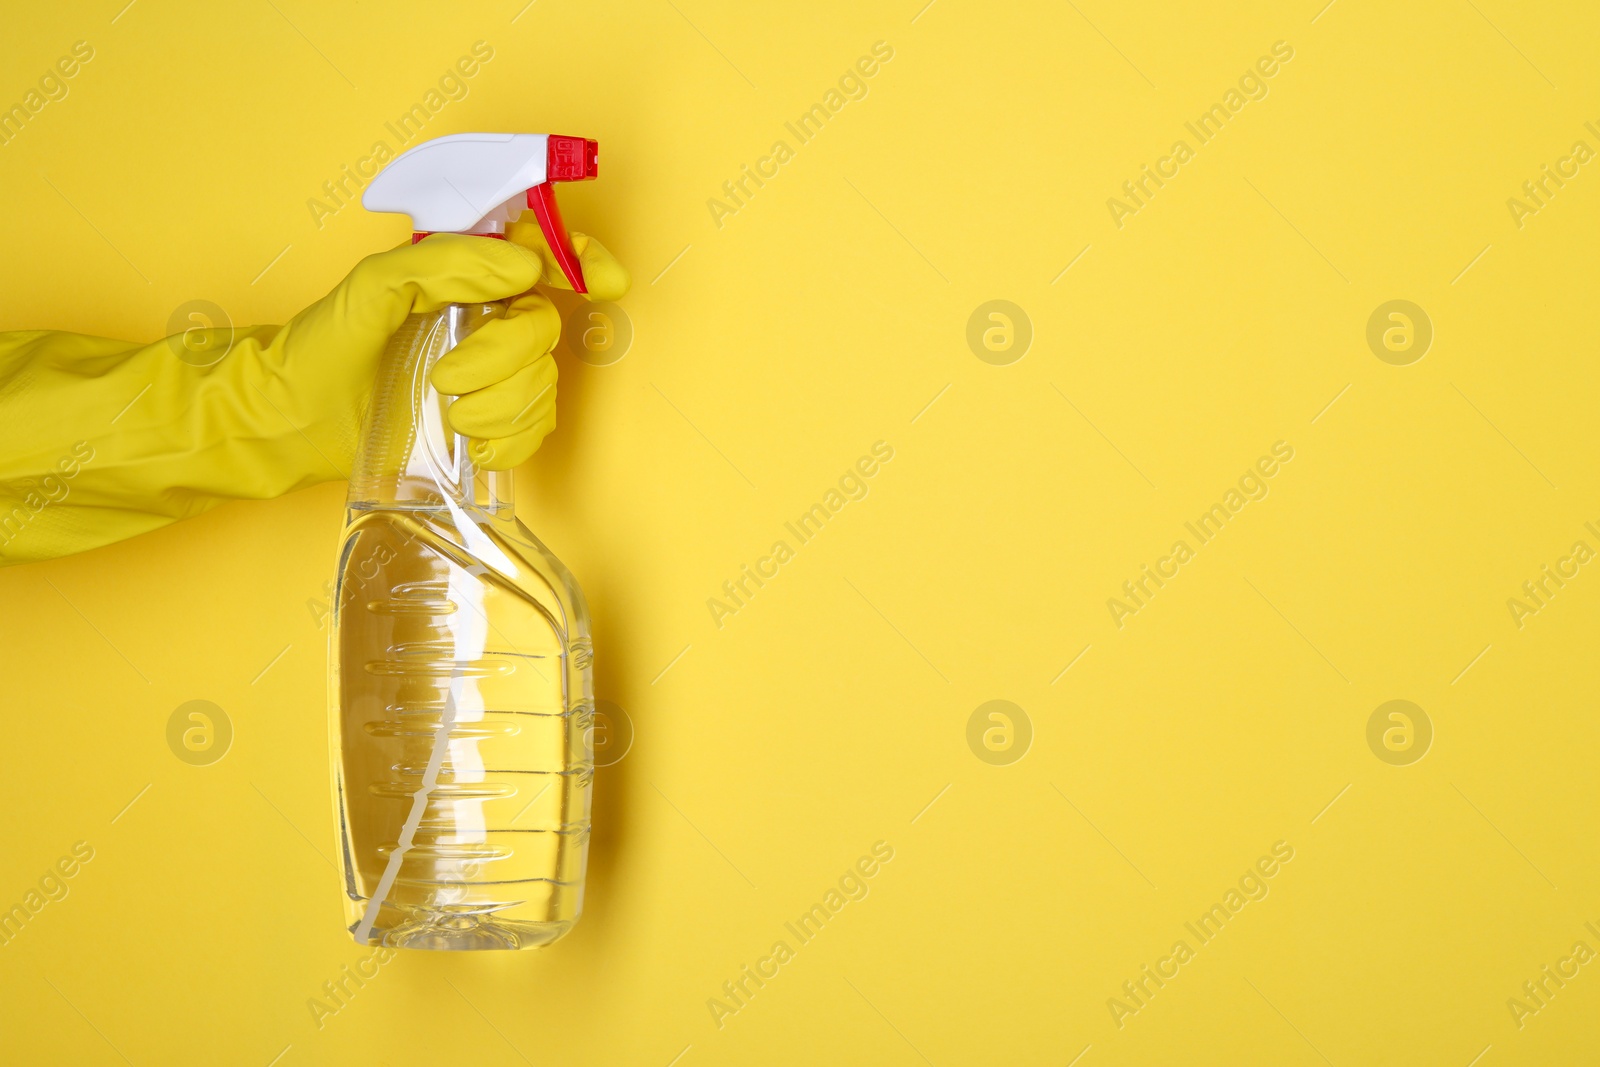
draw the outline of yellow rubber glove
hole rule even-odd
[[[473,450],[487,468],[507,469],[528,458],[554,426],[555,345],[561,322],[549,299],[531,290],[538,283],[568,288],[535,227],[513,223],[510,241],[442,234],[363,259],[339,286],[285,325],[235,329],[196,332],[142,345],[62,332],[0,333],[0,565],[48,559],[112,543],[206,510],[230,499],[264,499],[348,474],[379,356],[405,316],[455,303],[514,299],[505,318],[487,323],[435,366],[434,383],[454,399],[447,414],[454,429],[484,442]],[[595,241],[573,234],[592,299],[617,299],[628,289],[628,272]]]

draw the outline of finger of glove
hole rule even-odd
[[[554,406],[557,369],[554,358],[546,356],[503,381],[460,397],[448,409],[448,420],[457,433],[484,440],[510,436],[525,430],[546,410]]]
[[[545,437],[556,428],[556,413],[553,404],[548,413],[531,427],[508,437],[472,442],[469,451],[475,463],[485,470],[508,470],[526,461],[540,446]]]
[[[487,322],[439,360],[430,372],[430,381],[442,394],[463,395],[504,381],[550,352],[558,339],[561,324],[559,312],[548,299],[536,295],[515,301],[505,317]]]
[[[574,232],[570,234],[574,250],[577,254],[590,300],[618,300],[627,293],[632,279],[626,268],[595,239],[585,234]],[[506,228],[507,241],[534,253],[541,261],[544,285],[571,291],[571,287],[548,245],[534,215],[527,211],[518,221],[510,223]]]
[[[433,311],[452,303],[474,303],[501,300],[527,291],[539,282],[544,268],[539,256],[512,242],[469,235],[434,234],[413,245],[406,245],[364,258],[335,292],[332,310],[343,322],[389,336],[409,314]]]

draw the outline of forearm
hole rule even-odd
[[[296,395],[283,377],[282,329],[263,327],[234,331],[233,344],[195,355],[177,337],[144,345],[63,333],[0,334],[0,566],[52,558],[132,537],[237,498],[267,498],[322,481],[344,477],[352,450],[356,412],[351,403],[329,405],[327,397]]]

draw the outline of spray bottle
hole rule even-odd
[[[444,950],[531,948],[550,943],[568,932],[581,913],[590,823],[593,705],[590,630],[584,598],[568,570],[512,513],[511,472],[482,471],[472,461],[468,439],[449,430],[442,398],[427,380],[434,362],[505,307],[499,304],[455,305],[409,318],[392,339],[379,368],[352,474],[336,577],[331,683],[333,772],[348,927],[358,943]],[[531,208],[558,264],[576,291],[586,292],[581,267],[556,207],[552,183],[596,177],[596,142],[552,135],[473,133],[431,139],[397,157],[365,189],[365,208],[410,215],[415,237],[445,231],[503,239],[505,226]]]

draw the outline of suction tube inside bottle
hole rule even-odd
[[[483,470],[472,460],[471,439],[458,433],[451,433],[446,422],[438,437],[449,439],[449,455],[438,457],[441,467],[452,462],[455,468],[452,483],[456,490],[456,500],[462,505],[495,514],[509,513],[513,505],[513,472]],[[483,305],[450,305],[442,311],[443,338],[439,356],[451,350],[489,319],[503,316],[504,305],[495,303]],[[438,357],[433,357],[422,370],[424,398],[420,408],[430,412],[437,410],[442,418],[449,402],[436,391],[427,377]]]

